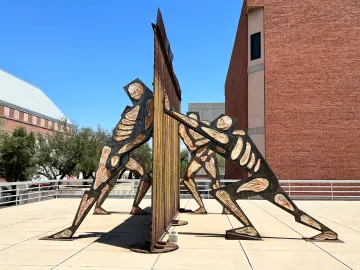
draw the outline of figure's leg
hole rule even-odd
[[[97,215],[106,215],[110,213],[106,211],[106,210],[102,208],[102,205],[112,190],[116,184],[118,178],[120,174],[120,172],[116,174],[115,175],[103,188],[102,187],[101,193],[98,200],[97,199],[96,205],[94,210],[94,214]]]
[[[108,176],[108,180],[106,180],[100,185],[98,190],[95,190],[92,186],[90,190],[91,191],[85,191],[85,192],[81,200],[79,207],[77,211],[73,222],[71,226],[63,230],[45,238],[46,239],[68,239],[72,237],[78,228],[97,200],[101,194],[100,190],[105,186],[107,185],[110,180],[114,177],[114,174],[109,177]],[[115,174],[118,174],[117,171]]]
[[[139,205],[150,187],[152,184],[152,178],[150,175],[142,165],[133,158],[130,158],[128,162],[125,166],[128,169],[132,171],[136,171],[140,176],[141,178],[137,191],[130,214],[135,215],[146,215],[147,213],[139,207]]]
[[[216,155],[213,154],[211,159],[209,161],[205,162],[205,164],[204,168],[207,174],[211,180],[212,182],[212,189],[216,189],[220,188],[220,176],[217,158],[216,159]],[[224,207],[223,206],[222,214],[230,214],[230,212]]]
[[[234,198],[245,198],[250,196],[259,195],[273,204],[279,207],[289,213],[295,217],[295,221],[312,228],[321,231],[321,233],[311,238],[311,239],[316,240],[334,240],[338,239],[337,234],[326,226],[309,215],[299,209],[286,193],[281,187],[277,179],[269,180],[265,178],[259,178],[251,177],[246,183],[237,182],[228,186],[227,187],[230,192]]]
[[[183,179],[182,183],[187,189],[191,194],[200,207],[191,213],[198,214],[207,214],[205,207],[200,195],[195,181],[194,176],[194,175],[204,166],[194,159],[196,158],[191,158],[187,167],[185,171],[184,179]]]
[[[226,186],[221,188],[215,189],[211,191],[211,195],[231,214],[241,223],[245,226],[233,229],[226,231],[226,239],[245,239],[251,240],[249,239],[257,240],[262,238],[249,219],[240,207],[236,201],[236,199],[233,195],[232,189],[227,188],[230,186]],[[248,180],[242,180],[242,182],[246,182]]]
[[[73,222],[71,226],[63,230],[48,237],[43,238],[46,239],[67,239],[71,238],[78,228],[86,216],[101,194],[101,190],[108,184],[110,180],[114,178],[122,168],[123,165],[116,170],[112,172],[105,167],[106,162],[111,152],[111,148],[108,146],[104,146],[102,152],[98,168],[97,169],[95,179],[92,184],[90,190],[85,192],[82,198],[78,209]],[[125,163],[129,156],[123,156]]]

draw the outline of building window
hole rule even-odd
[[[19,111],[15,110],[14,111],[14,119],[18,120],[19,118]]]
[[[251,60],[255,60],[261,58],[261,34],[259,31],[258,33],[252,34],[251,37],[251,45],[250,43],[251,51]]]
[[[10,111],[11,110],[7,107],[4,107],[4,115],[5,117],[9,117]]]
[[[48,121],[48,128],[51,129],[52,127],[52,122],[50,121]]]
[[[28,114],[26,113],[24,113],[23,118],[24,121],[27,122],[28,122]]]
[[[58,125],[59,124],[55,123],[55,130],[58,130]]]
[[[35,125],[37,124],[37,117],[36,116],[32,116],[32,124]]]
[[[44,127],[45,125],[45,119],[41,119],[41,127]]]

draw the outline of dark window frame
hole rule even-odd
[[[256,60],[261,58],[261,32],[257,32],[257,33],[252,34],[250,38],[250,59],[251,61]]]

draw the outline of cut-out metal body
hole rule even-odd
[[[136,79],[124,87],[125,91],[128,95],[134,106],[127,106],[123,112],[121,118],[113,132],[112,138],[103,147],[95,178],[89,191],[85,192],[81,200],[80,205],[74,219],[72,225],[68,228],[45,238],[46,239],[66,239],[71,238],[93,206],[96,202],[95,210],[95,214],[107,214],[107,211],[101,207],[106,198],[116,183],[119,175],[122,170],[127,169],[137,172],[141,177],[141,179],[131,212],[131,214],[142,214],[146,213],[138,206],[152,183],[152,178],[140,164],[133,158],[130,155],[132,151],[149,140],[152,135],[153,129],[153,92],[149,89],[138,79]]]
[[[186,146],[191,156],[184,174],[183,178],[182,183],[187,189],[200,207],[191,213],[198,214],[205,214],[207,213],[203,202],[199,193],[199,191],[195,181],[195,175],[199,170],[204,169],[207,175],[212,181],[212,188],[215,189],[220,187],[219,173],[217,157],[215,152],[208,147],[209,142],[204,136],[189,128],[183,124],[179,124],[179,133],[180,137]],[[187,116],[194,119],[200,120],[199,112],[188,112]],[[205,123],[210,123],[207,121],[202,121]]]
[[[167,97],[165,94],[164,105],[164,112],[169,115],[190,129],[204,136],[207,141],[208,147],[225,158],[231,160],[252,175],[246,179],[241,180],[230,185],[212,190],[211,195],[219,202],[235,217],[244,225],[243,227],[229,230],[225,233],[228,239],[261,239],[261,237],[249,219],[235,200],[258,195],[287,212],[295,217],[295,221],[321,232],[310,239],[316,240],[337,240],[339,235],[317,220],[301,210],[295,204],[281,187],[277,178],[247,133],[243,130],[234,130],[237,120],[228,116],[223,114],[209,124],[204,123],[188,116],[182,114],[172,109]]]

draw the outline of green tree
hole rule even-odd
[[[11,182],[25,181],[30,180],[34,176],[36,172],[35,165],[35,135],[32,133],[27,133],[24,127],[16,127],[11,133],[1,132],[0,137],[0,176],[6,179],[6,181]],[[16,187],[14,184],[12,187],[13,191],[11,194],[16,196]]]
[[[225,158],[218,154],[216,154],[217,160],[218,160],[218,164],[219,168],[225,168]]]
[[[75,174],[75,170],[83,155],[84,144],[81,140],[82,136],[79,135],[80,131],[76,125],[69,125],[65,122],[63,125],[65,126],[63,132],[58,132],[54,131],[52,134],[42,135],[38,134],[38,139],[36,155],[38,174],[44,175],[49,179],[54,179],[58,178],[62,179],[67,175]]]
[[[83,174],[84,179],[94,178],[96,168],[97,168],[100,159],[101,151],[109,136],[106,131],[104,131],[99,125],[95,132],[92,128],[86,127],[82,128],[77,135],[82,146],[82,155],[80,160],[76,167],[76,171]]]
[[[131,156],[137,160],[151,176],[152,174],[152,151],[150,146],[149,143],[145,143],[137,148],[133,151],[132,150]],[[139,175],[137,173],[133,173],[136,178],[139,178]],[[131,178],[131,176],[128,177]]]
[[[189,153],[187,149],[183,149],[182,151],[181,149],[180,156],[180,178],[183,179],[185,172],[186,169],[188,165],[188,157]]]

